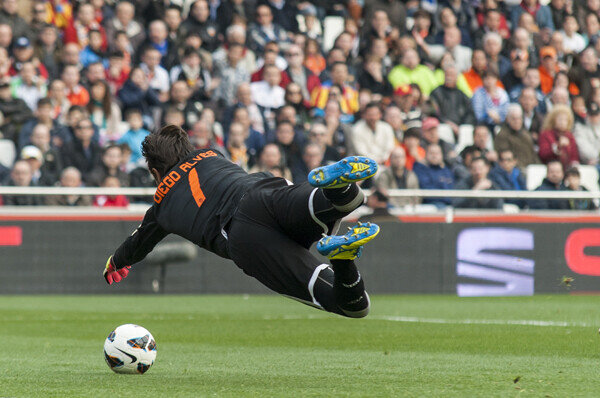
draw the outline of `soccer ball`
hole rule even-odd
[[[104,344],[104,357],[109,367],[116,373],[137,373],[142,374],[149,370],[156,358],[157,352],[156,343],[151,333],[146,329],[140,326],[132,324],[125,324],[118,327],[109,334]]]

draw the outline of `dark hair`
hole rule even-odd
[[[490,162],[489,161],[486,157],[482,156],[478,156],[478,157],[472,159],[471,164],[472,164],[476,161],[483,161],[485,165],[490,166]]]
[[[37,103],[37,108],[41,107],[42,106],[53,106],[52,100],[50,98],[46,97],[39,99]]]
[[[148,164],[149,170],[156,169],[161,177],[165,176],[170,169],[178,163],[186,156],[195,150],[191,143],[186,132],[181,127],[174,125],[167,125],[159,130],[151,133],[144,140],[142,144],[142,153]]]
[[[124,120],[127,120],[130,116],[134,115],[138,115],[141,117],[143,117],[143,115],[142,111],[138,108],[129,108],[125,111],[124,116]]]
[[[575,167],[570,167],[565,173],[565,177],[570,176],[576,176],[580,177],[580,173],[577,167],[573,166]]]
[[[114,148],[120,149],[118,150],[121,151],[123,150],[121,146],[113,141],[111,142],[109,142],[102,150],[102,155],[104,155],[110,150]]]
[[[103,98],[101,100],[100,107],[102,108],[105,118],[109,118],[112,113],[112,94],[109,85],[103,79],[92,84],[90,88],[91,93],[91,87],[97,85],[101,85],[104,87],[105,91]],[[91,98],[87,105],[88,113],[92,114],[96,106]]]

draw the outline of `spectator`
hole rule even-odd
[[[59,78],[60,74],[60,57],[62,49],[62,43],[59,39],[58,31],[54,25],[44,23],[37,35],[37,43],[34,48],[34,57],[38,59],[46,68],[48,72],[48,76],[49,80],[53,80]],[[34,6],[34,10],[39,6],[46,7],[41,3],[36,3]],[[0,37],[2,34],[0,31]]]
[[[542,184],[535,191],[564,191],[566,188],[563,182],[564,175],[562,163],[556,160],[552,160],[547,163],[547,175],[542,182]],[[553,199],[537,199],[530,201],[529,205],[531,209],[565,210],[569,209],[569,200]]]
[[[114,101],[108,85],[105,81],[100,81],[93,84],[90,88],[91,99],[87,106],[88,112],[93,123],[98,127],[100,136],[100,143],[103,144],[110,141],[117,141],[120,137],[120,126],[122,119],[121,110],[117,103]]]
[[[146,47],[152,47],[159,51],[161,56],[160,65],[167,70],[171,69],[172,67],[176,65],[178,58],[177,48],[174,42],[170,40],[168,28],[166,22],[162,20],[154,20],[149,24],[148,31],[148,36],[146,42],[141,46]]]
[[[372,94],[377,94],[380,98],[384,96],[389,96],[393,93],[393,88],[383,74],[383,69],[380,59],[371,56],[367,58],[364,64],[364,70],[358,78],[358,85],[362,88],[370,90]]]
[[[48,197],[47,202],[48,206],[92,206],[92,200],[90,196],[84,195],[54,195]],[[58,185],[59,187],[72,188],[77,188],[82,186],[82,176],[80,171],[74,167],[67,167],[62,171]]]
[[[501,190],[513,190],[518,191],[527,190],[526,180],[524,174],[518,166],[519,160],[510,149],[499,150],[499,162],[492,169],[489,174],[489,178],[496,187]],[[526,207],[526,201],[518,199],[505,199],[505,203],[514,204],[522,208]]]
[[[66,116],[71,105],[67,97],[67,90],[65,85],[63,81],[58,78],[50,83],[48,93],[48,97],[51,102],[52,106],[52,118],[62,123],[64,123]]]
[[[513,26],[517,26],[520,16],[525,13],[528,13],[535,18],[535,22],[540,29],[546,28],[553,32],[555,28],[552,17],[552,13],[549,7],[541,4],[538,0],[523,0],[520,4],[512,9],[511,16],[511,22]]]
[[[547,164],[551,161],[556,160],[563,164],[563,169],[579,163],[579,154],[575,140],[571,132],[573,128],[574,120],[572,111],[566,105],[556,105],[548,115],[546,116],[539,139],[539,154],[541,161]]]
[[[67,92],[66,97],[71,105],[86,106],[89,101],[89,93],[80,83],[80,73],[78,67],[74,65],[68,65],[64,67],[61,78],[65,85]]]
[[[94,130],[92,122],[88,119],[81,119],[74,127],[74,139],[61,147],[61,154],[62,162],[65,167],[69,167],[73,166],[79,170],[85,180],[89,173],[101,163],[101,148],[99,144],[93,140]]]
[[[125,33],[133,48],[138,48],[144,40],[146,36],[145,31],[141,24],[134,20],[135,8],[133,4],[126,0],[120,0],[116,6],[115,11],[115,18],[113,18],[105,24],[107,38],[109,43],[116,43],[116,39],[117,33],[121,31]]]
[[[442,149],[445,164],[446,163],[452,163],[456,156],[453,146],[439,137],[438,127],[440,123],[439,124],[439,120],[433,117],[427,117],[423,122],[422,127],[422,131],[421,146],[425,148],[432,144],[440,145]]]
[[[156,91],[150,87],[146,74],[139,68],[134,68],[131,72],[129,78],[118,93],[118,97],[122,104],[125,113],[130,109],[136,109],[141,111],[146,125],[153,126],[153,114],[152,109],[162,103]]]
[[[255,160],[249,150],[245,143],[247,130],[245,126],[238,122],[235,122],[231,124],[228,136],[226,148],[228,154],[231,161],[241,167],[245,170],[248,171],[251,164],[253,164]]]
[[[68,141],[72,138],[64,128],[53,116],[53,109],[51,100],[48,98],[39,99],[33,118],[29,119],[23,126],[19,134],[18,144],[18,148],[22,148],[32,142],[33,138],[32,139],[33,130],[40,124],[44,125],[51,136],[52,142],[52,146],[56,147],[60,147],[64,142]]]
[[[431,95],[430,100],[433,105],[436,115],[440,121],[449,125],[452,129],[455,135],[458,136],[458,126],[465,124],[475,124],[475,119],[470,99],[460,90],[456,86],[458,75],[458,71],[455,66],[451,65],[445,68],[444,73],[445,79],[444,84],[435,89]]]
[[[308,172],[322,165],[324,153],[321,146],[315,143],[309,143],[303,148],[300,161],[294,162],[293,167],[291,168],[293,180],[296,185],[307,181]]]
[[[31,181],[33,186],[49,186],[55,184],[57,176],[49,174],[44,167],[44,157],[41,150],[35,146],[30,145],[23,148],[20,154],[20,158],[29,164],[32,173],[32,177]]]
[[[565,183],[567,191],[583,192],[588,192],[588,189],[580,184],[581,182],[581,178],[580,173],[577,167],[572,167],[566,171],[565,176]],[[568,201],[569,209],[574,210],[596,210],[597,208],[593,200],[589,199],[571,199]]]
[[[183,36],[187,36],[190,32],[198,32],[202,42],[202,47],[211,53],[216,50],[219,44],[218,33],[219,28],[217,24],[210,19],[209,5],[207,0],[196,0],[190,9],[189,17],[181,24],[181,31]]]
[[[225,33],[227,28],[235,24],[233,22],[250,21],[254,14],[254,5],[252,1],[244,0],[223,0],[220,4],[217,10],[217,14],[216,21],[219,27],[220,33]]]
[[[420,60],[418,54],[415,50],[409,49],[404,54],[400,65],[394,67],[388,76],[388,79],[395,89],[402,84],[409,84],[414,83],[418,84],[421,90],[427,98],[436,86],[434,74],[429,68],[424,65],[420,64]]]
[[[470,90],[470,96],[478,89],[483,86],[482,74],[486,71],[488,65],[486,56],[483,50],[477,49],[473,51],[471,63],[471,69],[463,73],[463,75],[467,83]],[[498,82],[499,86],[501,87],[502,82]]]
[[[535,151],[533,138],[531,136],[523,126],[523,111],[519,104],[511,104],[508,108],[506,120],[494,141],[494,148],[499,153],[505,150],[511,150],[518,162],[518,167],[525,168],[529,165],[539,163],[539,159]]]
[[[249,46],[255,53],[263,53],[266,44],[270,42],[277,42],[281,45],[288,43],[288,38],[285,29],[281,26],[273,22],[273,16],[272,9],[267,5],[258,5],[256,12],[256,22],[250,25],[248,31]]]
[[[382,120],[382,115],[378,103],[370,103],[365,108],[362,115],[363,119],[357,122],[353,127],[350,135],[349,144],[352,149],[352,153],[369,157],[382,164],[387,160],[395,145],[394,140],[394,134],[391,126]]]
[[[18,142],[18,134],[25,121],[29,119],[32,115],[31,111],[25,102],[21,99],[17,98],[13,98],[11,91],[10,85],[8,80],[0,80],[0,113],[3,117],[0,122],[0,131],[2,138],[9,139],[15,142]]]
[[[182,80],[177,80],[171,85],[170,96],[170,100],[162,106],[165,110],[163,114],[163,122],[164,120],[168,109],[174,109],[182,113],[183,119],[181,125],[184,130],[188,130],[199,119],[201,111],[204,107],[201,102],[191,100],[192,91],[187,83]]]
[[[519,104],[521,105],[523,113],[523,123],[524,127],[531,135],[535,143],[537,143],[538,138],[543,122],[543,116],[538,108],[538,101],[536,97],[536,93],[534,89],[529,87],[523,89],[519,98]]]
[[[421,125],[423,116],[420,108],[420,104],[415,99],[414,91],[412,85],[401,85],[394,90],[393,101],[396,106],[397,105],[401,112],[401,117],[405,128],[415,127]]]
[[[598,165],[600,153],[600,106],[594,102],[591,102],[586,117],[583,123],[577,122],[573,129],[573,133],[577,146],[580,158],[582,164]]]
[[[406,169],[406,153],[403,147],[395,147],[390,156],[390,165],[378,174],[375,183],[376,188],[380,191],[385,193],[392,189],[419,189],[419,183],[416,175],[413,171]],[[408,205],[415,205],[420,203],[420,198],[412,197],[391,197],[390,204],[397,208],[401,208]]]
[[[260,154],[258,162],[254,167],[250,169],[250,173],[261,172],[268,172],[277,177],[282,177],[289,181],[292,180],[291,172],[284,164],[282,160],[282,154],[279,148],[276,144],[267,144]]]
[[[91,40],[91,32],[94,31],[98,33],[100,37],[100,46],[97,48],[101,51],[106,50],[107,44],[106,35],[104,29],[96,19],[94,6],[89,3],[83,3],[78,6],[76,19],[69,24],[64,30],[64,34],[63,41],[66,43],[74,43],[78,44],[80,48],[84,48],[90,44]]]
[[[236,24],[228,27],[226,31],[226,42],[211,55],[216,68],[219,69],[223,68],[227,62],[228,47],[234,44],[244,46],[243,55],[239,63],[242,68],[249,74],[251,74],[257,70],[255,53],[246,46],[247,38],[245,26],[241,24]],[[207,64],[206,59],[202,63]]]
[[[576,88],[575,93],[572,86],[570,88],[571,94],[579,94],[588,99],[591,96],[593,88],[600,86],[600,69],[598,65],[599,60],[596,52],[593,48],[589,47],[579,55],[579,65],[571,68],[568,74],[569,79]]]
[[[452,171],[444,164],[442,151],[439,144],[431,144],[427,147],[426,154],[425,163],[417,162],[413,165],[413,170],[417,176],[420,188],[423,189],[453,189],[454,177]],[[450,198],[424,198],[423,203],[428,204],[432,204],[439,208],[443,208],[451,204]]]
[[[519,49],[513,49],[510,55],[511,61],[511,69],[501,77],[502,83],[512,103],[517,101],[524,87],[524,79],[527,71],[529,59],[529,54]]]
[[[421,139],[422,135],[422,130],[417,127],[410,127],[404,132],[402,144],[400,145],[405,151],[406,159],[406,163],[405,167],[409,170],[413,170],[414,162],[423,162],[425,158],[426,152],[424,148],[420,146]]]
[[[13,37],[18,37],[27,36],[31,33],[28,25],[26,21],[18,15],[18,0],[2,0],[0,12],[0,23],[6,24],[10,26],[13,33]]]
[[[554,78],[559,69],[556,49],[553,47],[547,46],[540,49],[540,55],[541,63],[538,68],[540,76],[540,88],[543,94],[548,94],[552,89],[554,85]]]
[[[141,111],[134,109],[129,109],[124,116],[129,126],[129,130],[117,141],[121,144],[124,143],[128,145],[132,152],[131,155],[130,162],[134,164],[143,159],[141,148],[141,145],[145,137],[151,133],[143,127],[143,117]]]
[[[39,149],[42,154],[42,173],[45,177],[46,181],[53,183],[57,181],[61,170],[62,170],[62,163],[59,151],[51,145],[51,135],[46,125],[42,124],[38,124],[33,129],[30,140],[32,145]]]
[[[316,87],[320,86],[320,82],[319,78],[303,65],[304,59],[304,52],[299,45],[292,44],[286,52],[286,56],[288,67],[283,73],[286,75],[286,79],[298,84],[300,86],[304,100],[309,101],[310,99],[310,94]]]
[[[161,59],[161,55],[160,51],[153,47],[146,47],[144,50],[141,58],[142,62],[139,67],[146,75],[150,87],[156,91],[161,102],[165,102],[168,98],[168,93],[170,86],[170,81],[168,72],[160,65]]]
[[[492,129],[503,122],[505,118],[509,102],[508,96],[505,90],[497,86],[498,78],[498,73],[493,67],[489,67],[483,74],[483,86],[475,91],[472,99],[472,103],[475,115],[478,122],[486,123]]]
[[[7,184],[8,186],[23,187],[29,187],[34,185],[32,179],[33,175],[30,164],[24,160],[18,160],[13,165],[10,175],[10,179]],[[6,206],[36,206],[45,204],[44,197],[37,195],[8,195],[3,197],[3,204]]]
[[[567,52],[569,54],[577,54],[581,52],[586,47],[586,43],[582,35],[578,33],[579,28],[576,17],[573,15],[566,15],[565,19],[561,33],[563,38],[563,47]]]
[[[336,162],[341,159],[340,155],[335,149],[335,148],[328,144],[328,135],[327,128],[323,121],[315,121],[311,126],[308,135],[308,142],[313,144],[317,144],[321,149],[323,153],[323,163],[328,164]]]
[[[101,32],[98,30],[91,30],[88,34],[89,38],[88,43],[83,49],[80,53],[80,64],[85,68],[89,66],[90,64],[98,62],[102,63],[106,63],[106,55],[103,49],[103,40]]]
[[[39,100],[46,96],[47,88],[44,79],[36,75],[36,69],[32,62],[26,62],[23,65],[18,75],[13,77],[10,84],[11,88],[12,96],[23,100],[33,112],[36,108]]]
[[[314,39],[309,38],[306,42],[305,51],[305,56],[304,65],[313,73],[318,76],[325,70],[326,66],[326,60],[321,54],[318,42]]]
[[[311,94],[311,105],[315,108],[314,111],[315,116],[323,116],[325,107],[330,99],[334,100],[339,103],[342,114],[340,120],[344,123],[350,123],[354,121],[354,113],[359,111],[358,93],[348,82],[349,73],[348,72],[348,67],[345,63],[337,62],[331,68],[331,79],[326,81],[319,87],[315,88]]]
[[[216,70],[215,74],[218,79],[219,83],[212,98],[222,106],[230,106],[234,104],[235,94],[238,86],[250,80],[250,76],[248,72],[240,62],[242,59],[244,51],[244,47],[239,44],[231,44],[228,49],[227,58],[227,63],[222,67]]]
[[[511,70],[511,62],[505,57],[501,53],[503,43],[501,34],[493,32],[487,32],[483,38],[483,48],[487,58],[488,66],[493,68],[498,71],[498,77],[503,76]]]
[[[95,197],[93,205],[97,207],[128,207],[129,202],[126,196],[122,195],[100,195]],[[121,188],[120,179],[114,176],[108,175],[104,177],[101,186],[105,188]]]
[[[102,149],[102,163],[91,171],[86,181],[87,185],[94,186],[101,186],[102,183],[107,176],[116,177],[119,181],[119,187],[125,187],[129,186],[129,176],[119,168],[122,160],[122,150],[120,146],[116,144],[110,144]]]
[[[490,164],[486,158],[482,157],[479,157],[472,160],[470,168],[471,177],[456,184],[455,188],[463,190],[495,190],[500,189],[487,177],[490,169]],[[499,209],[502,209],[503,203],[503,199],[493,198],[456,198],[453,202],[453,206],[459,208]]]
[[[265,65],[264,74],[264,80],[252,83],[250,85],[252,101],[261,107],[268,111],[274,110],[284,105],[285,90],[279,85],[281,81],[281,71],[274,65]]]
[[[197,101],[207,102],[210,98],[214,87],[212,78],[208,70],[203,67],[201,57],[197,50],[190,47],[184,49],[182,64],[176,66],[171,69],[170,76],[171,85],[178,81],[186,83],[192,91],[190,94],[193,99]]]
[[[215,135],[209,124],[204,120],[198,120],[192,127],[190,134],[190,140],[193,146],[197,149],[213,149],[217,150],[222,153],[227,152],[218,143],[215,137]]]
[[[428,54],[430,60],[434,63],[439,63],[445,53],[450,53],[455,61],[458,72],[463,73],[471,68],[472,49],[461,45],[461,30],[456,26],[444,28],[443,45],[423,46],[424,51]]]

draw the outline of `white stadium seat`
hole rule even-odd
[[[444,123],[440,123],[438,127],[438,130],[439,138],[448,143],[453,144],[455,143],[455,138],[454,133],[451,128],[450,125]]]
[[[0,142],[0,163],[6,167],[11,168],[16,156],[16,152],[14,144],[11,140],[3,139]]]

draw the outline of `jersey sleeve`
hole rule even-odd
[[[159,224],[154,213],[155,209],[154,206],[147,211],[141,224],[120,246],[115,252],[113,256],[113,265],[118,269],[132,265],[144,259],[148,253],[152,251],[156,244],[169,234]]]

